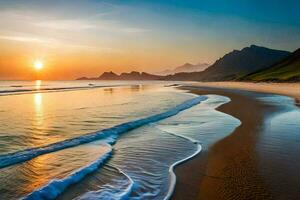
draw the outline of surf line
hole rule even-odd
[[[202,147],[200,142],[199,141],[194,139],[187,136],[182,135],[170,132],[163,130],[162,131],[168,134],[173,135],[177,137],[179,137],[189,141],[190,142],[197,145],[197,150],[191,155],[172,164],[169,168],[170,179],[170,183],[169,188],[167,194],[164,198],[163,200],[169,200],[174,192],[176,184],[176,175],[174,172],[174,168],[179,165],[189,160],[194,157],[202,151]]]
[[[120,194],[116,196],[113,194],[111,194],[111,199],[115,199],[122,200],[128,199],[128,198],[131,193],[135,182],[134,182],[130,176],[123,171],[117,167],[110,165],[106,164],[108,165],[105,166],[113,169],[117,171],[121,174],[126,177],[129,182],[129,184],[127,188]],[[97,190],[99,191],[90,191],[78,197],[78,200],[93,199],[101,199],[101,190]],[[100,193],[100,197],[99,195]]]
[[[26,200],[47,199],[55,199],[62,193],[71,185],[75,184],[79,182],[85,177],[89,174],[95,171],[99,168],[111,157],[112,153],[112,149],[111,145],[107,144],[108,145],[109,149],[105,154],[99,157],[99,158],[88,165],[84,167],[83,167],[67,176],[65,178],[59,179],[55,179],[51,180],[48,184],[32,192],[26,196],[22,198],[22,200]]]
[[[95,89],[106,88],[125,87],[130,85],[106,85],[108,86],[102,85],[96,85],[92,86],[88,85],[88,86],[69,87],[46,88],[36,89],[28,89],[10,90],[4,90],[0,91],[0,96],[8,96],[19,95],[28,94],[45,93],[64,92],[73,91],[84,90]]]
[[[97,140],[104,139],[109,137],[112,139],[107,143],[113,144],[116,140],[119,135],[147,124],[153,123],[161,120],[175,115],[182,111],[190,108],[200,103],[208,98],[207,96],[198,96],[188,100],[164,112],[147,117],[140,119],[120,124],[110,128],[104,129],[100,131],[84,135],[70,139],[48,145],[40,147],[32,148],[12,153],[7,154],[0,156],[0,168],[2,168],[29,160],[41,155],[53,152],[87,143]]]

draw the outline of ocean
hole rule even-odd
[[[172,170],[175,166],[191,158],[206,149],[215,142],[227,136],[240,124],[239,120],[227,114],[216,111],[217,107],[231,100],[225,96],[211,95],[198,96],[177,88],[175,82],[162,82],[148,81],[144,82],[126,81],[0,81],[0,193],[1,199],[153,199],[169,199],[174,189],[176,182],[176,176]]]

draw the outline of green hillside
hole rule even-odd
[[[242,78],[242,80],[261,81],[300,81],[300,49],[298,49],[289,56],[281,61],[266,69],[258,71],[254,73],[248,75]]]

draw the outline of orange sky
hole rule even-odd
[[[156,72],[161,71],[167,68],[172,68],[187,62],[192,62],[197,63],[202,61],[205,62],[213,60],[215,56],[210,55],[197,49],[196,53],[176,48],[172,46],[166,46],[154,47],[150,45],[147,47],[131,47],[134,45],[124,44],[124,48],[106,49],[101,49],[101,47],[77,46],[71,46],[64,44],[44,44],[43,42],[17,41],[12,39],[10,40],[0,40],[0,49],[2,53],[0,56],[0,73],[2,79],[35,79],[37,76],[41,79],[73,79],[82,76],[98,76],[105,71],[113,71],[119,73],[135,70],[139,71]],[[37,73],[34,67],[34,61],[38,59],[42,61],[44,65],[43,69]]]

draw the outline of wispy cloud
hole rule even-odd
[[[60,20],[51,20],[39,22],[34,23],[34,25],[45,28],[57,29],[64,30],[83,30],[97,28],[97,25],[88,21],[80,20],[73,20],[64,19]]]
[[[120,22],[115,20],[100,20],[102,19],[84,20],[80,19],[76,20],[62,19],[58,19],[60,20],[50,20],[39,22],[35,22],[34,25],[43,28],[49,29],[53,29],[69,31],[77,30],[82,31],[86,30],[93,31],[99,31],[99,30],[111,32],[128,33],[130,34],[141,33],[149,32],[151,30],[137,27],[127,27]]]
[[[124,18],[120,18],[115,16],[124,16],[124,8],[122,7],[110,5],[105,6],[100,9],[96,8],[87,14],[88,10],[83,9],[68,11],[50,9],[44,12],[38,9],[35,9],[31,7],[9,8],[8,9],[0,8],[0,27],[2,27],[0,31],[0,40],[23,43],[28,43],[30,47],[39,45],[54,50],[60,49],[73,51],[78,50],[105,52],[115,52],[119,53],[123,52],[121,45],[126,37],[125,42],[135,37],[135,35],[141,35],[152,30],[144,28],[143,24],[132,23]]]
[[[49,38],[44,38],[25,36],[16,36],[4,35],[0,35],[0,40],[6,40],[15,42],[30,43],[35,43],[46,46],[50,48],[55,48],[53,49],[59,48],[63,48],[76,50],[80,49],[83,50],[93,51],[112,52],[116,52],[120,53],[121,51],[118,49],[111,48],[107,47],[102,47],[90,45],[83,44],[70,41],[61,40]]]
[[[7,40],[21,42],[39,43],[49,43],[54,41],[52,41],[39,38],[32,37],[22,36],[14,36],[4,35],[0,35],[0,39],[3,40]]]

